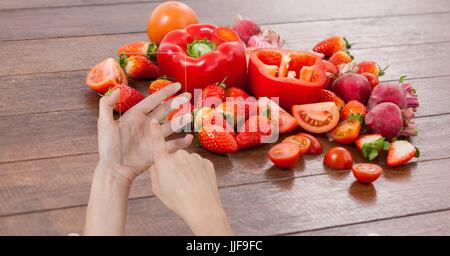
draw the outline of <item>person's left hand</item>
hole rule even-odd
[[[146,98],[130,109],[118,119],[114,121],[113,110],[114,105],[119,99],[120,89],[116,89],[108,96],[103,96],[100,101],[100,105],[98,125],[99,168],[112,172],[113,175],[129,185],[136,177],[146,170],[150,168],[153,163],[153,156],[151,140],[151,119],[162,120],[174,109],[190,100],[191,95],[188,93],[184,93],[161,104],[165,99],[179,91],[181,87],[179,83],[175,83],[162,89]],[[175,117],[171,122],[167,122],[162,125],[163,135],[166,137],[173,133],[175,129],[180,129],[193,120],[190,114]],[[193,135],[188,134],[184,138],[172,140],[166,143],[167,149],[172,152],[184,148],[192,142]]]

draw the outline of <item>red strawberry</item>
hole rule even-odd
[[[206,126],[201,128],[198,134],[199,141],[202,146],[206,149],[212,152],[219,153],[219,154],[232,153],[236,152],[238,148],[236,140],[231,133],[226,131],[223,127],[215,125]]]
[[[222,81],[221,83],[217,83],[211,84],[203,88],[200,99],[197,99],[195,104],[196,108],[203,106],[206,106],[211,107],[211,105],[214,105],[216,98],[220,99],[221,102],[225,101],[226,95],[225,97],[225,92],[224,87],[225,89],[225,85]]]
[[[249,40],[252,36],[260,34],[262,32],[261,29],[258,24],[257,24],[253,21],[248,19],[244,19],[240,16],[235,17],[235,22],[232,28],[239,36],[244,43],[247,44]]]
[[[255,147],[261,145],[261,137],[264,135],[269,135],[271,132],[270,122],[265,116],[257,115],[249,118],[245,123],[239,130],[239,132],[236,137],[237,144],[239,149],[250,148]]]
[[[120,90],[120,94],[118,102],[114,105],[114,110],[119,113],[124,113],[145,98],[145,96],[141,93],[135,89],[128,86],[122,85],[123,86],[119,86]],[[104,95],[108,95],[112,93],[112,89],[111,89]]]
[[[355,100],[351,100],[345,105],[341,112],[340,119],[341,121],[346,120],[352,115],[359,114],[363,119],[367,111],[367,110],[365,106],[361,103],[360,102]]]
[[[339,97],[334,93],[331,91],[323,89],[321,93],[320,102],[334,102],[337,106],[339,110],[343,110],[341,109],[345,106],[345,102]]]
[[[117,53],[119,57],[123,55],[127,57],[129,57],[133,55],[142,55],[152,60],[156,60],[156,56],[157,46],[155,43],[149,43],[141,41],[137,41],[135,42],[129,43],[120,47],[117,52]]]
[[[248,98],[249,96],[249,94],[243,90],[239,88],[235,87],[230,87],[225,90],[226,97],[230,97],[234,98],[241,97],[244,99]]]
[[[178,116],[180,116],[184,114],[189,113],[192,111],[192,105],[190,102],[186,102],[186,103],[182,105],[177,109],[173,110],[172,112],[167,115],[166,119],[169,121]]]
[[[359,63],[358,64],[358,73],[370,73],[376,76],[377,77],[382,76],[385,74],[385,70],[390,66],[387,66],[383,69],[381,69],[377,63],[373,61],[363,61]]]
[[[379,83],[379,81],[378,77],[371,73],[364,72],[366,73],[361,73],[361,75],[365,76],[368,80],[370,83],[372,91]]]
[[[154,79],[161,76],[161,71],[159,67],[146,57],[142,55],[133,55],[129,57],[122,55],[120,58],[120,64],[127,74],[131,77],[137,79]]]
[[[392,141],[387,157],[387,165],[391,167],[394,167],[402,165],[406,163],[411,159],[414,157],[419,157],[420,153],[418,149],[413,146],[412,144],[407,141],[403,140],[398,140],[393,142]]]
[[[360,137],[355,141],[355,143],[357,147],[362,153],[364,157],[369,159],[370,161],[376,158],[381,150],[388,150],[390,146],[389,142],[386,141],[384,137],[383,137],[379,134],[368,134]]]
[[[320,42],[314,46],[313,51],[316,52],[321,53],[328,57],[332,56],[335,52],[340,51],[340,50],[345,51],[351,48],[351,46],[345,38],[337,35],[330,37]]]
[[[173,84],[174,83],[170,80],[165,78],[159,78],[150,83],[148,91],[151,95],[152,94],[156,92],[169,85]],[[170,96],[166,99],[164,100],[166,101],[170,99],[175,97],[177,95],[174,95]]]
[[[341,50],[336,52],[330,57],[329,61],[335,65],[337,66],[343,64],[349,63],[353,60],[353,56],[346,52]]]

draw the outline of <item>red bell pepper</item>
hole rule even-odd
[[[246,84],[246,77],[247,71],[246,62],[245,45],[233,30],[225,27],[218,27],[208,24],[194,24],[182,29],[172,31],[166,35],[160,44],[157,54],[157,61],[163,73],[169,77],[173,78],[182,84],[182,90],[193,93],[194,88],[202,88],[210,84],[226,80],[226,84],[230,86],[243,88]]]
[[[323,88],[327,82],[327,77],[322,59],[311,53],[300,51],[291,51],[276,49],[257,49],[250,53],[248,72],[249,72],[249,90],[257,97],[279,97],[280,106],[286,110],[290,111],[292,105],[312,103],[318,102]]]

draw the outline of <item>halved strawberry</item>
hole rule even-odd
[[[348,63],[352,62],[353,58],[353,56],[348,53],[344,51],[341,50],[336,52],[330,57],[329,61],[335,65],[335,66],[339,66],[339,65]]]
[[[376,158],[381,150],[388,150],[390,146],[389,142],[386,141],[384,137],[379,134],[368,134],[360,137],[355,141],[355,143],[357,147],[362,153],[363,157],[364,157],[370,160],[370,161]]]
[[[232,153],[236,152],[238,150],[238,146],[235,137],[231,133],[226,131],[223,127],[215,125],[211,125],[209,126],[205,126],[201,128],[198,134],[198,138],[201,145],[206,149],[212,152],[219,153],[219,154]]]
[[[345,105],[345,102],[339,97],[334,93],[331,91],[323,89],[321,93],[320,102],[334,102],[340,111],[342,110]]]
[[[133,55],[129,57],[122,55],[120,58],[120,65],[130,77],[137,79],[154,79],[162,75],[160,68],[154,63],[146,57],[142,55]]]
[[[145,56],[151,60],[156,60],[157,45],[154,43],[150,43],[142,41],[136,41],[124,45],[119,48],[117,52],[117,53],[119,57],[123,55],[127,57],[129,57],[133,55],[141,55]]]
[[[329,57],[335,53],[335,52],[340,51],[340,50],[345,51],[351,48],[351,46],[345,38],[338,35],[337,35],[330,37],[320,42],[314,46],[313,51],[316,52],[321,53],[325,55],[325,57]]]
[[[420,155],[418,148],[414,147],[411,143],[405,140],[398,140],[393,142],[392,141],[390,148],[388,152],[387,161],[387,165],[391,167],[394,167],[402,165],[408,162],[414,157],[419,157]]]

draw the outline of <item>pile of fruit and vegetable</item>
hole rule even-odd
[[[323,164],[329,168],[343,170],[351,168],[356,179],[364,183],[371,183],[381,175],[382,167],[370,161],[385,155],[387,166],[394,167],[402,165],[419,155],[419,150],[408,141],[409,137],[417,134],[414,118],[419,105],[416,93],[412,86],[402,76],[398,82],[380,82],[379,79],[387,70],[371,60],[356,62],[350,52],[351,45],[344,37],[336,35],[319,42],[309,51],[283,49],[283,41],[275,31],[261,29],[259,25],[249,19],[237,17],[233,25],[220,27],[210,24],[199,23],[196,13],[185,4],[177,2],[167,2],[160,5],[153,11],[147,25],[149,41],[130,42],[117,50],[117,57],[104,60],[91,69],[86,79],[87,85],[99,94],[107,93],[112,88],[120,87],[120,99],[114,110],[122,114],[147,96],[130,86],[127,79],[148,80],[148,93],[152,94],[174,82],[182,83],[182,91],[196,95],[193,100],[175,109],[161,122],[167,122],[180,115],[189,113],[194,116],[192,124],[200,145],[209,151],[220,154],[226,154],[261,146],[264,137],[274,133],[285,134],[268,152],[268,158],[279,168],[292,168],[303,154],[322,155],[322,145],[316,137],[325,135],[336,145],[323,154]],[[350,151],[343,146],[355,145],[367,163],[354,163]],[[201,91],[197,96],[195,90]]]

